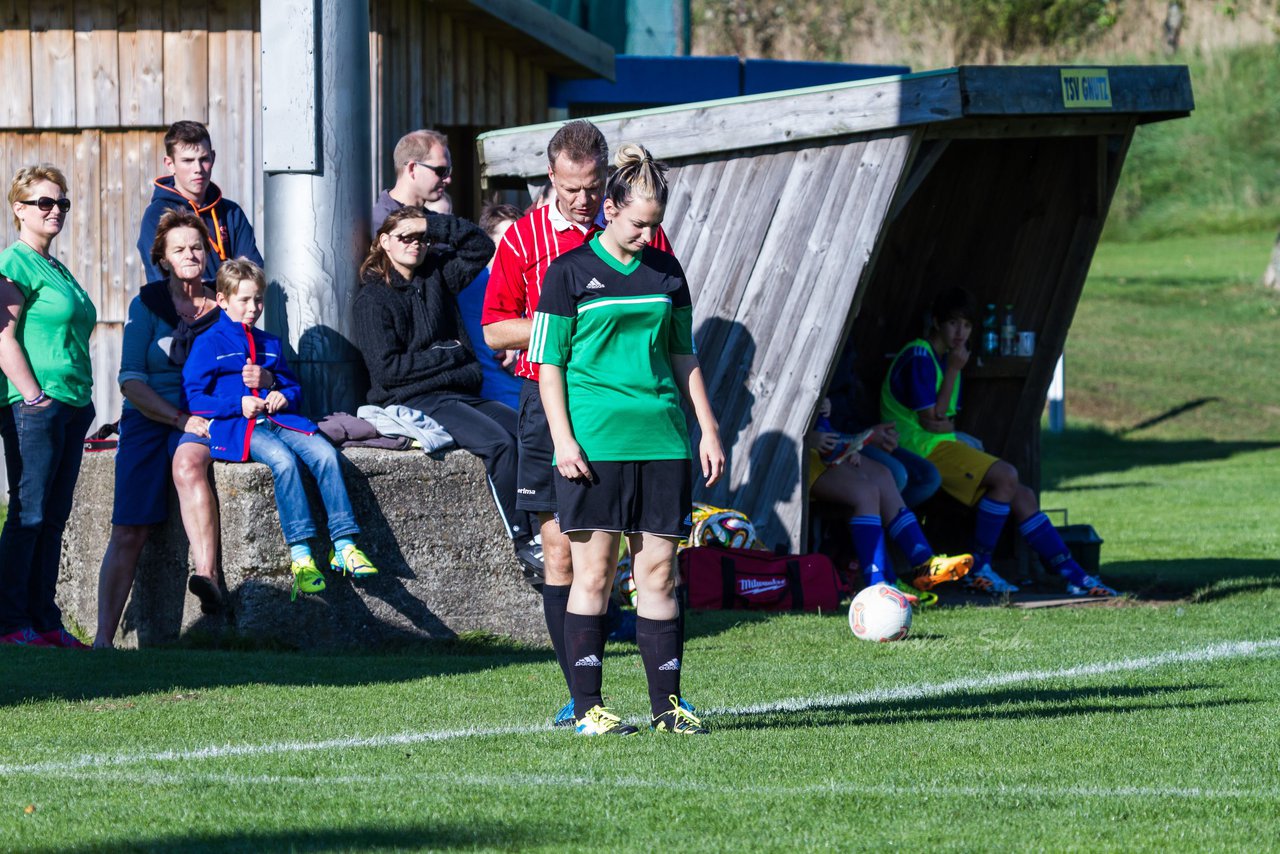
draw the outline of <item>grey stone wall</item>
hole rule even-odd
[[[481,462],[467,452],[453,451],[433,457],[422,453],[352,449],[344,452],[347,487],[364,533],[358,540],[381,574],[359,582],[326,571],[326,591],[290,602],[289,554],[280,529],[269,469],[259,464],[213,464],[221,515],[222,569],[230,596],[227,614],[205,617],[185,588],[191,568],[175,495],[170,494],[171,519],[156,528],[145,548],[116,641],[118,646],[131,647],[167,643],[192,633],[241,642],[260,642],[300,648],[358,648],[405,640],[450,638],[461,632],[481,630],[533,643],[547,643],[539,596],[525,582],[493,502]],[[64,540],[58,596],[65,615],[92,635],[97,623],[97,575],[109,536],[114,484],[114,451],[86,454],[76,494],[75,510]],[[324,513],[316,494],[311,501],[318,528],[324,532]],[[313,543],[318,564],[330,547],[326,536]]]

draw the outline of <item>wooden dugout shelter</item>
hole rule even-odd
[[[802,444],[836,361],[851,333],[859,353],[858,372],[871,395],[877,393],[891,354],[921,331],[921,314],[938,290],[955,283],[969,288],[980,303],[1014,304],[1019,329],[1037,332],[1034,356],[989,359],[967,369],[961,428],[984,439],[988,450],[1012,461],[1034,487],[1039,480],[1039,423],[1052,373],[1063,346],[1129,145],[1139,124],[1187,116],[1194,106],[1188,70],[1180,66],[1086,67],[967,67],[598,117],[610,144],[638,141],[671,166],[671,192],[664,223],[694,291],[696,340],[729,455],[729,474],[717,488],[699,490],[698,499],[746,511],[768,544],[804,548],[807,485]],[[483,177],[492,184],[546,181],[546,147],[554,124],[485,133],[478,141]]]
[[[118,419],[122,400],[117,383],[121,335],[129,303],[143,283],[136,243],[141,215],[163,170],[163,135],[171,122],[189,118],[208,125],[218,156],[212,180],[251,217],[261,251],[265,247],[260,4],[285,0],[213,0],[207,3],[176,0],[12,0],[0,6],[0,167],[6,188],[17,167],[46,160],[65,172],[73,205],[67,227],[52,248],[91,296],[99,313],[92,354],[95,374],[94,400],[100,422]],[[484,130],[547,120],[547,75],[613,77],[614,49],[531,0],[351,0],[370,3],[369,44],[372,172],[369,177],[369,200],[393,182],[392,148],[403,133],[426,126],[448,133],[455,164],[454,194],[460,213],[471,214],[480,198],[471,141]],[[0,248],[18,237],[8,214],[0,231]]]

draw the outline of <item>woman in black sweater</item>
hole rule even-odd
[[[428,214],[421,208],[409,206],[391,213],[379,228],[361,270],[360,287],[353,302],[353,332],[372,381],[367,402],[379,406],[402,405],[422,412],[440,424],[459,446],[483,459],[498,507],[521,560],[537,571],[542,570],[526,514],[516,509],[517,413],[506,405],[479,397],[483,374],[461,323],[455,296],[485,267],[495,251],[491,239],[474,223],[448,215]]]

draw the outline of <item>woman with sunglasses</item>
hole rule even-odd
[[[50,254],[52,242],[62,232],[70,207],[65,176],[52,165],[41,164],[18,169],[8,195],[19,239],[0,253],[0,369],[4,373],[5,405],[0,408],[0,425],[9,485],[9,510],[0,537],[0,643],[85,649],[85,645],[65,630],[55,596],[63,531],[70,513],[87,433],[94,418],[89,338],[97,319],[94,304],[66,267]]]
[[[461,324],[456,297],[487,264],[495,250],[491,240],[476,224],[451,215],[426,213],[421,207],[403,207],[390,213],[377,231],[362,269],[360,285],[353,302],[353,336],[372,380],[367,402],[382,407],[401,405],[424,413],[443,427],[460,447],[482,458],[503,520],[522,560],[532,565],[536,552],[526,514],[516,510],[517,414],[510,406],[481,398],[482,370]]]

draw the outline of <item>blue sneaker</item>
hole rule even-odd
[[[680,696],[678,703],[679,708],[692,715],[696,715],[696,708],[684,698]]]
[[[1096,576],[1086,574],[1074,581],[1068,580],[1066,587],[1068,594],[1074,597],[1110,598],[1119,596],[1117,591],[1105,584]]]
[[[555,715],[553,722],[553,727],[563,727],[574,726],[576,722],[574,711],[574,703],[572,697]]]

